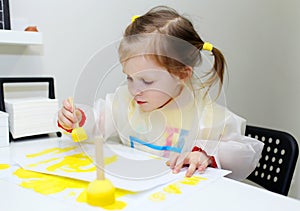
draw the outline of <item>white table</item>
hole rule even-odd
[[[184,198],[168,208],[165,207],[160,210],[170,210],[174,211],[185,210],[228,210],[232,211],[237,210],[252,211],[265,210],[280,211],[284,210],[293,211],[300,210],[300,200],[298,200],[281,195],[259,188],[240,182],[235,181],[227,178],[221,178],[206,186],[202,189],[194,194]],[[83,210],[87,211],[92,210],[101,210],[101,209],[89,206],[84,208],[84,209],[74,205],[66,204],[62,199],[61,201],[44,195],[39,194],[6,181],[0,179],[0,206],[1,210],[9,211],[22,210],[64,211],[71,210],[75,211],[79,210]],[[10,153],[10,147],[0,148],[0,163],[4,163],[11,162]],[[141,207],[137,210],[147,210],[147,207]],[[26,142],[21,144],[33,144],[29,141]]]

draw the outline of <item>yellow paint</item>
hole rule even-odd
[[[57,176],[30,171],[19,168],[13,173],[17,176],[23,180],[20,185],[22,187],[34,190],[34,191],[44,195],[55,194],[64,191],[71,190],[67,193],[65,198],[69,197],[76,197],[76,201],[83,203],[87,203],[86,198],[86,190],[88,186],[89,182],[78,180]],[[127,206],[126,202],[121,201],[117,201],[113,204],[108,206],[100,207],[108,210],[121,210]],[[117,198],[130,194],[136,194],[127,190],[116,189],[115,196]],[[73,189],[81,190],[77,197],[76,191]]]
[[[135,194],[137,193],[126,190],[120,189],[116,189],[115,196],[117,198],[127,195],[132,194],[130,195]]]
[[[92,160],[87,156],[83,153],[78,153],[80,154],[69,155],[71,156],[65,156],[61,161],[57,163],[47,167],[46,169],[49,171],[55,172],[55,171],[59,170],[67,172],[91,172],[96,171],[96,167],[93,164]]]
[[[207,180],[208,179],[203,177],[197,176],[194,176],[190,177],[185,177],[184,180],[180,181],[180,183],[187,185],[191,185],[195,186],[196,185],[201,181]]]
[[[107,206],[101,207],[107,210],[119,210],[124,209],[127,205],[125,202],[121,201],[115,201],[115,203]]]
[[[153,155],[149,155],[149,158],[158,160],[162,160],[162,157],[157,156]]]
[[[61,161],[60,161],[55,164],[51,165],[46,168],[49,171],[54,172],[58,170],[68,172],[91,172],[96,171],[96,167],[94,165],[92,160],[87,156],[83,153],[78,153],[80,154],[76,154],[68,156],[63,157]],[[110,157],[106,157],[104,160],[105,165],[108,165],[112,163],[117,161],[117,157],[118,156],[114,155]],[[59,159],[57,158],[53,158],[48,160],[37,162],[39,163],[30,164],[30,167],[34,167],[41,164],[47,163],[54,160]]]
[[[13,173],[17,176],[22,179],[26,179],[28,180],[23,180],[20,185],[22,187],[34,190],[34,191],[45,195],[54,194],[65,190],[71,188],[86,188],[88,184],[89,183],[84,181],[71,179],[70,178],[62,177],[51,175],[39,173],[26,170],[19,168]]]
[[[162,192],[158,192],[151,194],[149,198],[151,201],[164,201],[166,198],[166,194]]]
[[[60,158],[52,158],[47,160],[46,160],[38,162],[39,163],[29,164],[28,167],[35,167],[39,165],[51,162]]]
[[[162,191],[154,193],[149,196],[149,200],[156,202],[162,201],[166,200],[167,195],[170,194],[182,194],[181,188],[180,185],[184,185],[195,186],[201,181],[207,180],[208,179],[203,177],[197,176],[193,176],[189,178],[187,177],[186,177],[182,180],[178,182],[173,183],[164,187]]]
[[[115,201],[115,203],[111,205],[100,207],[108,210],[119,210],[124,208],[128,205],[125,202],[121,201]],[[87,194],[86,188],[85,190],[80,193],[80,194],[76,199],[77,202],[86,203],[87,203],[87,198],[86,200]],[[117,199],[119,195],[120,196],[121,195],[117,193],[120,191],[122,192],[122,190],[118,189],[116,189],[115,196]],[[130,192],[127,192],[127,194],[130,194]]]
[[[0,164],[0,170],[4,170],[5,169],[10,168],[10,165],[8,164]]]
[[[117,155],[114,155],[110,157],[105,157],[104,160],[104,164],[107,165],[108,165],[117,161],[117,157],[118,159]]]
[[[70,146],[72,147],[60,148],[53,148],[47,149],[37,153],[31,154],[27,154],[26,157],[31,158],[37,157],[43,155],[51,153],[56,154],[58,154],[73,150],[78,147],[74,146]]]
[[[171,184],[163,188],[163,191],[167,192],[165,193],[174,194],[179,194],[183,193],[181,192],[179,184],[175,183]]]
[[[66,156],[59,162],[50,166],[47,167],[47,170],[50,171],[55,172],[53,171],[59,170],[67,172],[91,172],[96,171],[96,167],[94,165],[92,160],[87,156],[83,153],[78,153],[80,154],[77,154]],[[57,154],[66,152],[74,149],[78,147],[74,146],[71,146],[73,147],[59,148],[50,148],[34,154],[27,154],[26,157],[31,158],[51,153]],[[35,167],[39,165],[51,162],[55,160],[62,159],[60,158],[52,158],[50,159],[31,164],[27,165],[30,167]],[[108,165],[117,161],[117,155],[112,155],[114,156],[104,158],[104,165]]]

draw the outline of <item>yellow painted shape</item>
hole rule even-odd
[[[27,154],[26,157],[31,158],[37,157],[43,155],[51,153],[58,154],[73,150],[78,147],[74,146],[70,146],[72,147],[60,148],[53,148],[47,149],[37,153],[31,154]]]
[[[8,164],[0,164],[0,170],[4,170],[5,169],[10,168],[10,165]]]
[[[96,171],[96,167],[94,165],[92,160],[87,156],[83,153],[78,153],[80,154],[69,155],[71,156],[65,156],[61,161],[46,168],[49,171],[54,172],[58,170],[64,171],[67,172],[91,172]],[[118,156],[114,155],[110,157],[106,157],[104,160],[105,165],[108,165],[112,163],[117,161],[117,157]],[[40,163],[35,163],[37,164],[30,164],[33,165],[37,165]],[[44,161],[47,162],[49,161]],[[42,163],[44,162],[39,162]]]
[[[207,178],[197,176],[194,176],[190,177],[186,177],[182,180],[179,182],[186,185],[191,185],[195,186],[196,185],[201,181],[207,180]]]
[[[134,192],[122,189],[116,189],[115,196],[117,198],[127,195],[132,194],[130,195],[135,194],[137,193]]]
[[[25,188],[34,190],[34,191],[44,195],[55,194],[68,189],[82,189],[82,192],[80,192],[76,199],[76,202],[87,203],[86,198],[87,191],[86,190],[89,184],[89,182],[78,180],[57,176],[30,171],[19,168],[13,173],[17,176],[23,180],[20,185]],[[127,206],[126,202],[120,201],[115,201],[115,203],[108,206],[100,207],[109,210],[121,210]],[[120,189],[116,189],[115,196],[117,198],[130,194],[135,194],[135,193],[128,191]],[[76,196],[76,192],[72,190],[66,195],[69,197]]]
[[[65,156],[61,161],[57,163],[47,167],[46,169],[53,172],[59,170],[67,172],[91,172],[96,171],[96,167],[93,164],[92,160],[87,156],[82,153],[78,153],[80,154],[69,155],[71,156]]]
[[[65,190],[71,188],[86,188],[88,184],[89,183],[84,181],[71,179],[70,178],[62,177],[51,175],[39,173],[26,170],[19,168],[13,173],[17,176],[22,179],[26,179],[28,180],[23,180],[20,185],[22,187],[34,190],[34,191],[45,195],[54,194]]]
[[[46,160],[42,161],[32,164],[26,165],[29,167],[35,167],[39,165],[51,162],[55,160],[58,160],[60,158],[53,158]]]
[[[163,188],[163,191],[167,192],[165,193],[174,194],[179,194],[183,193],[181,192],[179,184],[174,183],[172,184],[171,184]]]
[[[149,198],[151,201],[164,201],[166,198],[166,194],[162,192],[158,192],[151,194]]]
[[[148,157],[152,159],[161,160],[162,160],[162,157],[157,156],[153,155],[149,155]]]
[[[114,155],[110,157],[105,157],[104,160],[104,164],[107,165],[108,165],[117,161],[117,157],[118,159],[117,155]]]

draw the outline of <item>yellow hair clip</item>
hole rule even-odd
[[[213,49],[213,45],[211,43],[207,42],[206,41],[203,45],[202,50],[206,50],[211,52]]]
[[[132,15],[131,22],[133,23],[136,19],[140,17],[139,15],[134,15],[133,17]]]

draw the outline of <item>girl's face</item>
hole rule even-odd
[[[148,112],[162,107],[170,102],[174,98],[179,95],[181,91],[183,86],[183,82],[179,78],[175,76],[170,74],[165,68],[160,66],[149,57],[139,56],[128,59],[123,65],[123,72],[127,75],[128,87],[129,91],[133,97],[133,100],[139,105],[141,110]]]

